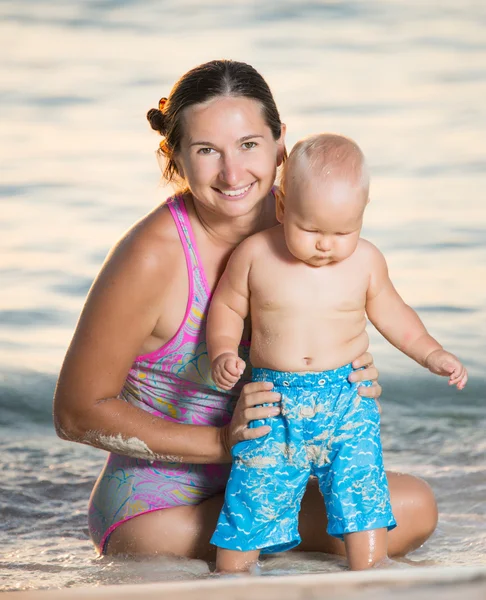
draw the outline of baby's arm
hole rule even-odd
[[[251,263],[251,244],[244,241],[232,254],[212,298],[209,310],[206,336],[213,380],[220,389],[230,390],[240,378],[245,368],[245,363],[238,355],[238,346],[240,342],[243,330],[245,317],[249,314],[249,275]]]
[[[377,248],[369,244],[370,280],[367,293],[366,308],[369,319],[377,329],[390,343],[423,366],[436,374],[449,377],[449,385],[457,385],[458,389],[462,389],[467,381],[467,370],[455,356],[445,351],[442,347],[427,331],[424,325],[415,311],[405,303],[394,287],[389,277],[385,259]]]

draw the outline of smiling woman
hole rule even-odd
[[[191,131],[191,139],[183,138],[175,161],[179,172],[186,180],[191,182],[191,191],[198,200],[198,206],[214,214],[236,217],[253,214],[259,218],[263,207],[261,200],[272,186],[275,179],[277,166],[282,163],[284,152],[284,126],[279,137],[275,139],[270,129],[263,120],[261,106],[258,101],[249,98],[217,97],[201,105],[193,105],[184,112],[184,130]]]
[[[187,72],[175,85],[169,97],[147,115],[152,127],[163,136],[160,151],[166,161],[165,178],[180,185],[181,192],[164,203],[131,228],[109,255],[88,296],[60,374],[54,400],[56,431],[63,438],[111,451],[90,499],[89,528],[94,545],[100,553],[161,554],[210,558],[215,550],[209,544],[222,503],[231,460],[230,448],[239,441],[266,435],[268,427],[248,428],[249,421],[279,415],[279,397],[268,382],[248,382],[250,373],[245,373],[239,386],[229,391],[218,390],[211,378],[206,342],[206,319],[210,297],[234,248],[246,237],[276,224],[274,184],[277,169],[285,157],[284,128],[267,83],[251,66],[233,61],[212,61]],[[389,554],[403,554],[421,544],[435,528],[437,515],[434,497],[426,483],[411,476],[388,474],[392,503],[398,526],[390,535]],[[303,550],[343,553],[343,544],[327,535],[321,495],[311,483],[304,497],[300,524]],[[350,381],[376,380],[377,372],[368,353],[354,361]],[[247,323],[239,349],[240,356],[247,360],[250,334]],[[361,395],[379,397],[380,387],[376,382],[370,387],[360,387]]]

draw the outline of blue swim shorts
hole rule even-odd
[[[261,438],[239,442],[232,449],[233,463],[225,494],[225,501],[211,543],[222,548],[242,551],[259,550],[263,553],[272,553],[291,549],[299,544],[298,515],[302,498],[311,474],[317,478],[326,506],[329,534],[341,539],[346,533],[383,528],[393,529],[396,525],[391,509],[389,492],[382,456],[379,413],[375,400],[357,395],[357,385],[347,381],[353,366],[347,365],[331,371],[298,373],[253,369],[253,381],[273,381],[274,390],[281,394],[281,415],[252,422],[250,426],[270,425],[272,430]]]

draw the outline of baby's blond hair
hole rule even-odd
[[[307,174],[300,169],[305,168],[308,173],[326,179],[337,175],[346,178],[354,185],[362,187],[367,194],[369,187],[369,175],[364,155],[358,145],[351,139],[338,134],[328,133],[321,133],[306,137],[295,144],[283,167],[280,185],[281,192],[285,195],[294,182]]]

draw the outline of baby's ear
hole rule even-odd
[[[280,189],[276,189],[275,191],[276,205],[276,217],[279,222],[279,223],[283,223],[285,209],[284,204],[284,197]]]

